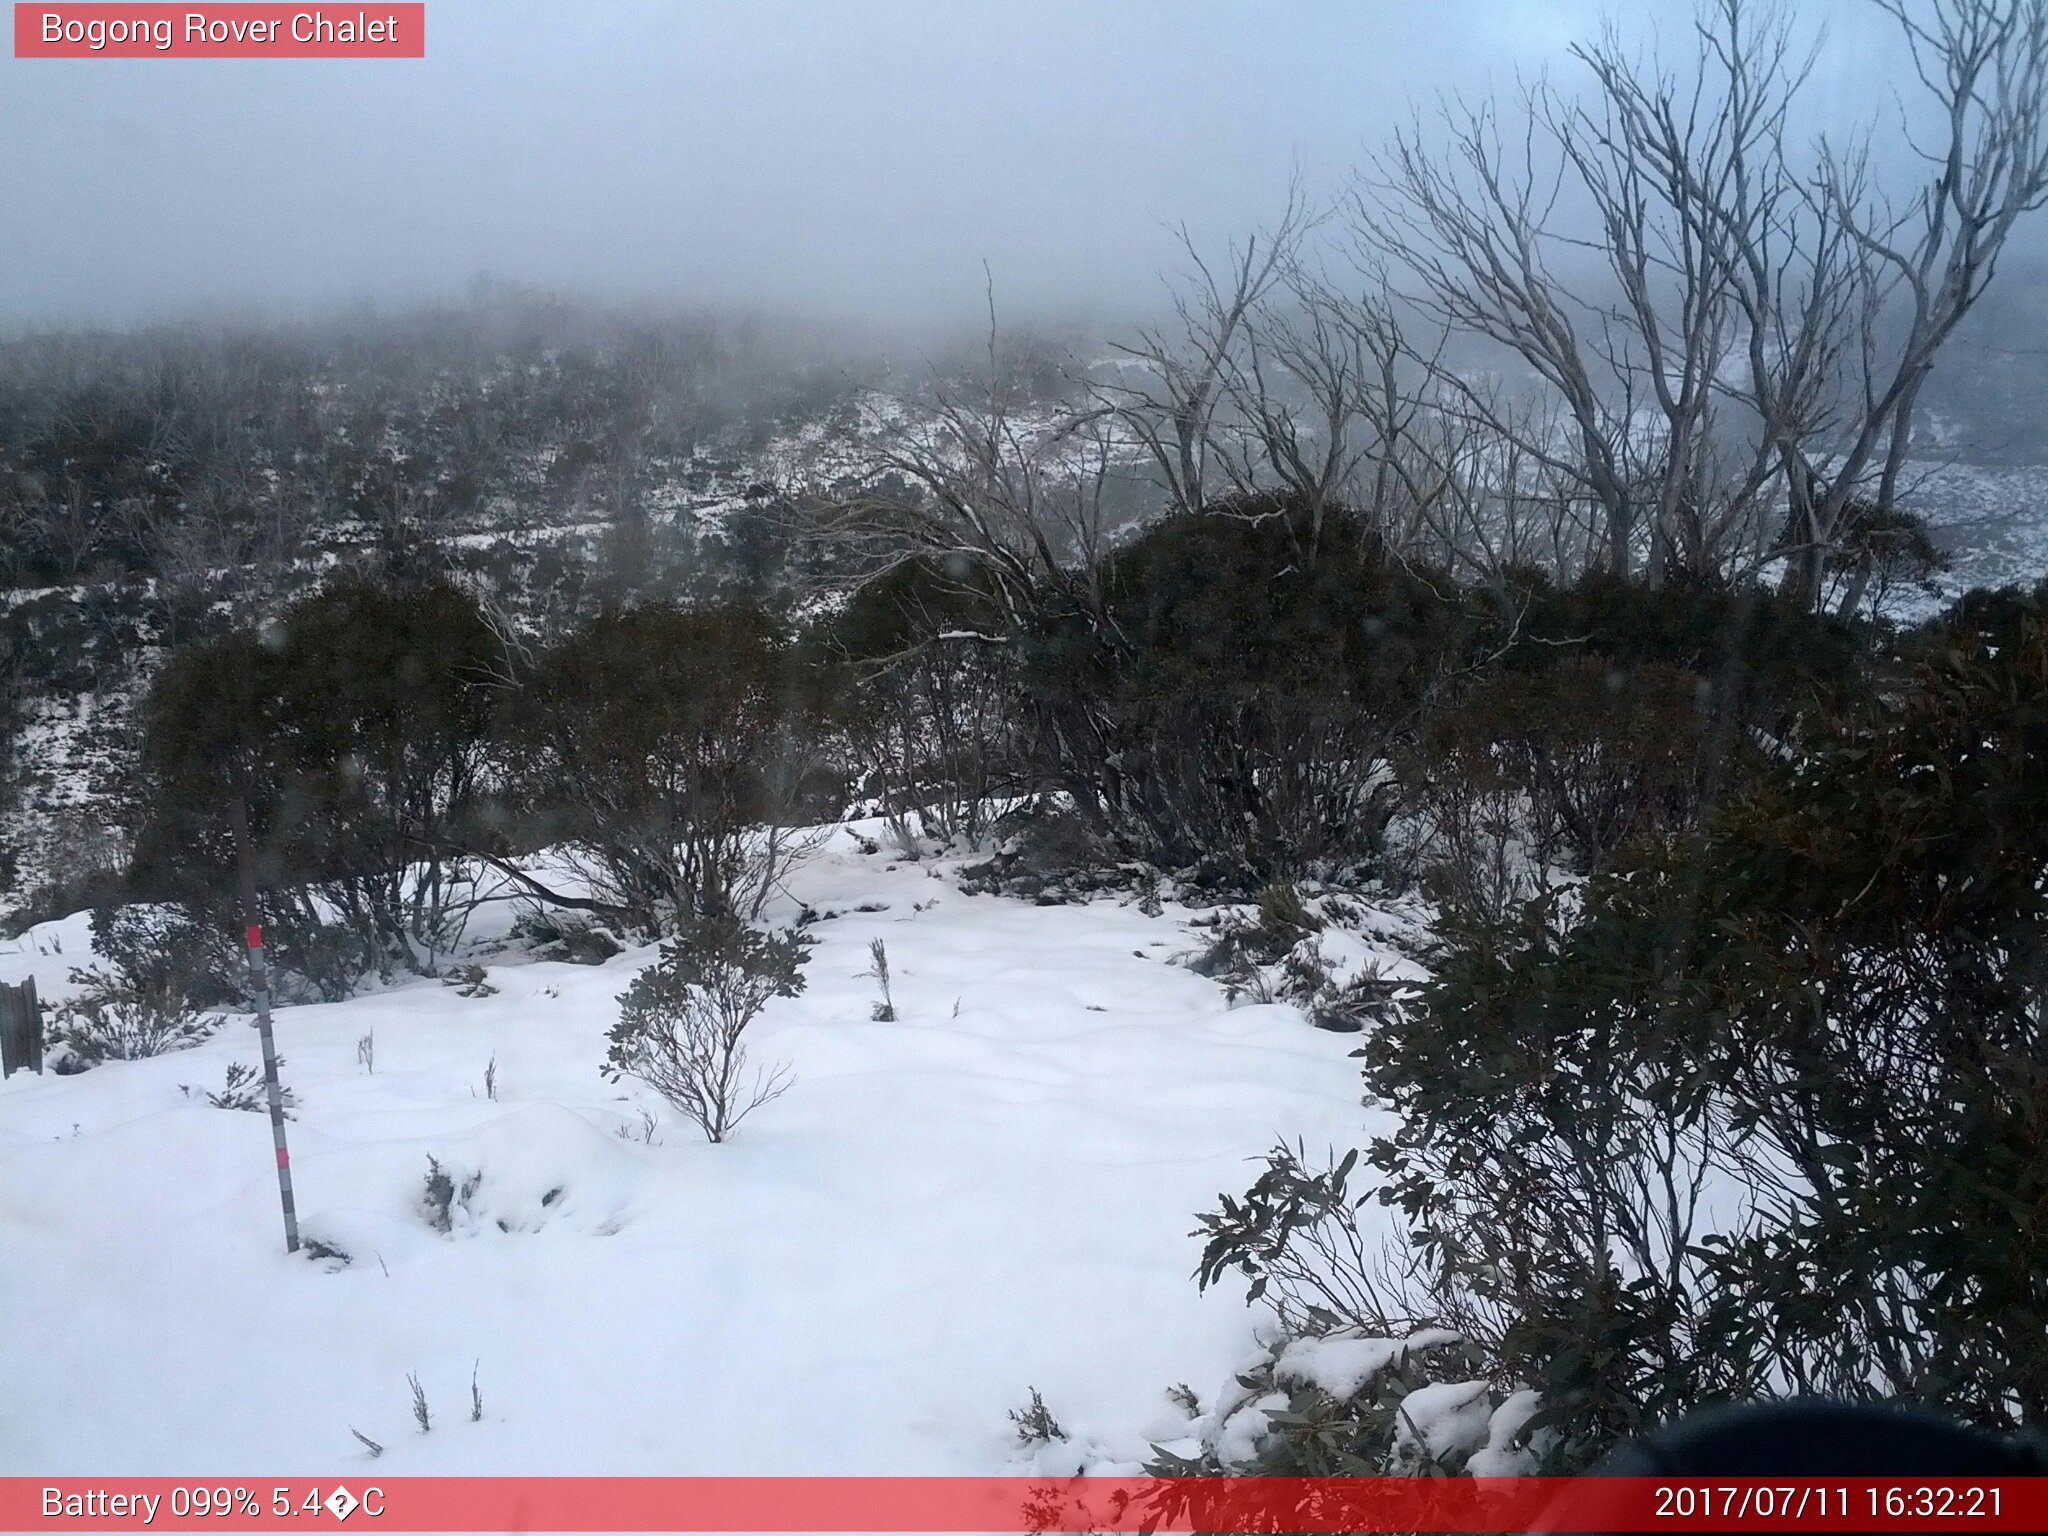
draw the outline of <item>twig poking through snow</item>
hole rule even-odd
[[[412,1394],[412,1411],[422,1434],[431,1430],[431,1420],[428,1403],[422,1386],[416,1374],[409,1373],[407,1378]]]
[[[894,1022],[897,1018],[890,987],[890,968],[883,939],[877,937],[870,941],[869,947],[872,963],[870,970],[865,974],[877,980],[882,994],[880,1002],[875,1005],[870,1018],[876,1022]]]

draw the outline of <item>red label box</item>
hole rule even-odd
[[[1024,1533],[1154,1536],[1158,1533],[1652,1531],[1690,1533],[2032,1531],[2048,1530],[2048,1478],[1977,1479],[1811,1478],[1664,1479],[897,1477],[378,1477],[361,1459],[346,1479],[0,1478],[0,1532],[316,1532],[341,1525],[389,1534],[439,1532]]]
[[[424,58],[425,49],[425,3],[381,3],[377,0],[340,4],[218,3],[212,4],[113,3],[16,3],[14,7],[14,53],[19,58]]]

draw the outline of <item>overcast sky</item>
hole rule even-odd
[[[135,321],[224,308],[268,311],[455,295],[476,271],[590,294],[954,321],[979,303],[985,259],[1007,308],[1109,315],[1144,301],[1171,255],[1162,226],[1183,219],[1204,240],[1254,227],[1278,208],[1291,165],[1329,187],[1418,100],[1512,84],[1516,70],[1570,72],[1562,50],[1602,13],[1588,0],[706,0],[430,0],[424,61],[0,60],[0,317],[10,321]],[[1828,17],[1836,40],[1816,85],[1852,109],[1875,11],[1856,0],[1802,0],[1801,13]],[[1684,24],[1687,0],[1631,0],[1618,11],[1632,32]]]

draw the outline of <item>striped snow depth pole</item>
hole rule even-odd
[[[272,1131],[288,1254],[299,1249],[299,1240],[278,1064],[271,1019],[270,996],[261,925],[251,922],[245,930],[262,1049],[268,1110]]]

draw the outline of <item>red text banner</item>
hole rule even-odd
[[[14,4],[14,51],[17,58],[424,58],[425,49],[425,4],[419,3],[362,3],[351,4],[214,3],[210,4],[100,3]]]
[[[463,1478],[380,1477],[367,1468],[343,1479],[0,1478],[0,1532],[160,1530],[268,1531],[346,1528],[394,1532],[499,1531],[550,1532],[1168,1532],[1875,1531],[2048,1530],[2048,1479],[1817,1479],[999,1478],[577,1477]]]

